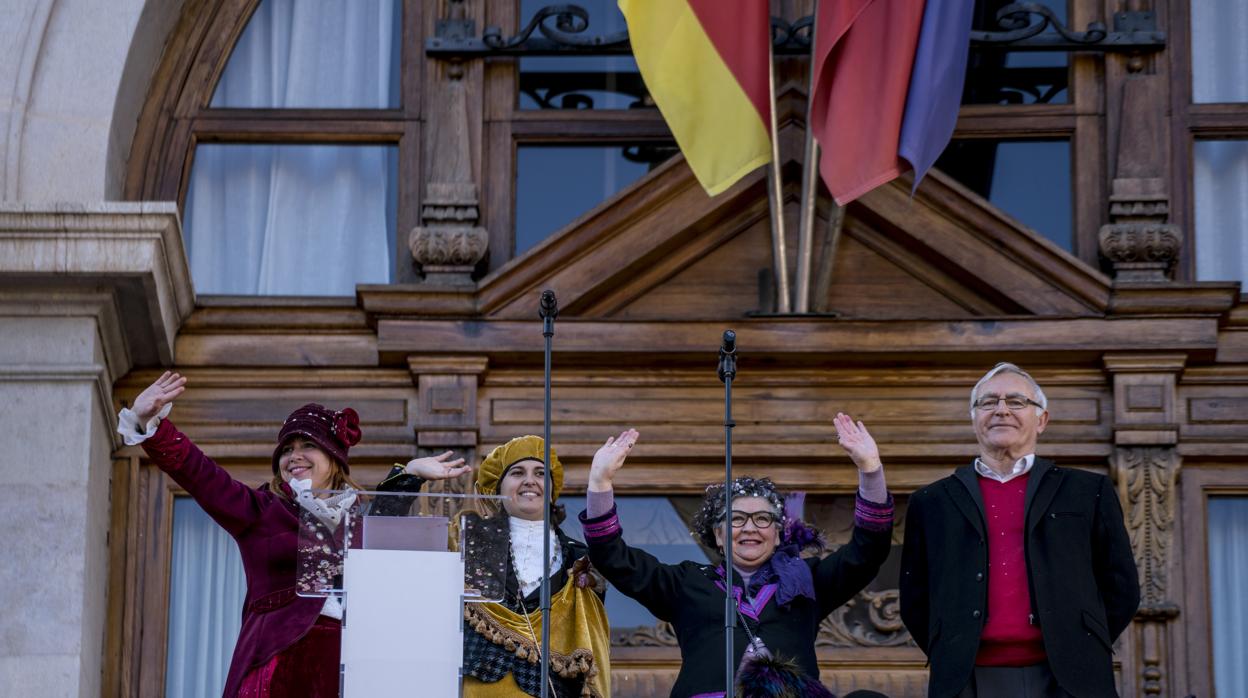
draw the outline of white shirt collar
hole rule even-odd
[[[974,465],[975,469],[978,475],[989,478],[1002,483],[1006,483],[1015,478],[1028,473],[1034,464],[1035,455],[1032,453],[1026,455],[1015,462],[1009,474],[1002,475],[993,470],[979,458],[975,458]]]

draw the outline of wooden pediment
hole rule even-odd
[[[543,244],[481,281],[476,307],[482,316],[503,319],[534,318],[540,290],[549,288],[557,292],[563,317],[634,320],[725,320],[771,309],[772,257],[764,172],[759,170],[716,199],[705,195],[681,158],[676,158],[546,240]],[[837,243],[826,299],[815,304],[843,317],[862,319],[959,319],[1007,316],[1103,316],[1108,306],[1111,281],[939,172],[932,172],[912,198],[908,177],[879,188],[848,207]],[[786,195],[790,271],[795,267],[797,194],[795,185]],[[826,235],[827,221],[823,221],[817,238]]]

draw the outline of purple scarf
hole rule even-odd
[[[778,547],[770,559],[751,576],[749,587],[754,590],[766,583],[774,583],[778,585],[776,599],[779,605],[786,606],[797,597],[803,596],[815,601],[815,593],[811,569],[800,557],[800,549],[795,543]]]

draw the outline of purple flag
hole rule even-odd
[[[915,173],[914,189],[947,146],[954,129],[962,95],[969,50],[969,40],[974,0],[927,0],[908,91],[899,146],[899,157],[909,162]]]

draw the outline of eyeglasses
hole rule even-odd
[[[1020,395],[1009,395],[1004,397],[992,396],[982,397],[973,402],[975,409],[986,412],[995,410],[999,402],[1003,401],[1008,410],[1016,412],[1025,409],[1028,405],[1044,409],[1043,405],[1035,401]]]
[[[732,510],[731,524],[733,528],[743,528],[747,520],[751,520],[756,528],[761,529],[767,529],[774,525],[777,519],[776,515],[771,512],[766,511],[762,511],[750,513],[736,510]]]

